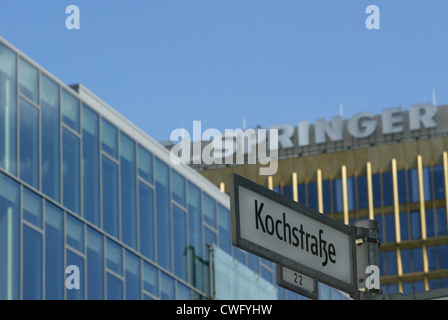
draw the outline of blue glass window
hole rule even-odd
[[[218,220],[219,242],[219,247],[229,254],[231,254],[231,241],[230,220],[230,215],[229,210],[225,208],[220,204],[218,204]]]
[[[72,133],[65,129],[63,131],[63,202],[64,206],[76,213],[79,214],[80,210],[80,145],[79,138]]]
[[[203,209],[204,221],[209,225],[214,228],[216,228],[216,203],[214,199],[207,194],[203,192]]]
[[[122,280],[109,273],[107,273],[107,300],[122,300],[123,298],[123,284]]]
[[[87,298],[91,300],[100,300],[104,299],[104,255],[103,236],[93,229],[87,226],[87,284],[88,282],[87,291]]]
[[[342,184],[342,180],[340,179],[336,179],[334,180],[333,181],[333,196],[334,204],[333,209],[334,207],[334,212],[342,212],[343,208],[343,201]]]
[[[289,186],[284,186],[283,189],[283,194],[284,196],[290,198],[288,199],[293,199],[293,197],[292,186],[288,185]]]
[[[73,288],[69,289],[66,285],[66,292],[67,300],[84,300],[84,290],[85,292],[84,283],[85,274],[84,271],[84,258],[83,258],[74,252],[66,248],[66,268],[73,265],[77,267],[79,271],[79,289]],[[74,271],[71,271],[71,273],[66,273],[65,278],[66,276],[66,282],[72,280],[72,283],[78,280],[74,277]]]
[[[161,277],[161,299],[164,300],[171,300],[175,299],[174,286],[175,282],[173,278],[166,274],[162,272]]]
[[[411,235],[412,239],[420,239],[421,237],[421,231],[420,216],[420,212],[416,211],[414,211],[410,213],[411,221]]]
[[[308,206],[314,210],[318,211],[318,205],[317,186],[317,182],[313,181],[315,182],[309,182],[308,185]]]
[[[434,198],[437,199],[444,199],[445,197],[445,188],[444,173],[443,166],[439,165],[433,167],[434,183]]]
[[[407,212],[401,212],[400,215],[400,224],[401,240],[408,240],[410,239],[409,234],[409,220]]]
[[[38,70],[25,60],[21,58],[19,60],[19,83],[20,93],[27,97],[29,99],[37,104],[38,102],[38,82],[39,74]]]
[[[380,173],[375,173],[377,174],[372,174],[372,185],[373,201],[374,207],[380,207],[382,206],[381,187],[381,177]]]
[[[41,165],[42,175],[42,191],[47,195],[57,201],[60,200],[60,145],[59,139],[60,135],[59,112],[59,86],[47,77],[42,74],[41,83],[41,110],[42,122],[41,126],[42,130],[42,161]]]
[[[191,284],[197,288],[202,289],[202,265],[201,261],[202,255],[202,233],[201,210],[201,193],[199,189],[189,182],[188,185],[188,198],[189,240],[188,253],[190,264],[190,278]]]
[[[123,264],[122,259],[122,247],[113,241],[108,238],[107,237],[106,246],[106,254],[107,268],[116,273],[120,275],[122,275],[122,268]]]
[[[19,255],[20,241],[19,234],[20,228],[19,223],[20,211],[19,184],[0,172],[0,261],[0,283],[4,284],[0,286],[0,299],[19,299],[19,280],[20,270],[19,263],[20,259]]]
[[[348,210],[351,211],[356,210],[356,192],[355,187],[356,189],[355,182],[355,178],[353,177],[349,177],[346,179],[347,183],[347,200]]]
[[[118,238],[119,226],[118,227],[119,220],[118,209],[118,167],[114,162],[104,155],[102,157],[102,197],[103,209],[102,207],[103,215],[103,227],[105,231],[117,238]]]
[[[422,170],[423,181],[424,197],[425,201],[431,200],[433,198],[432,181],[433,181],[431,173],[431,167],[424,167]]]
[[[126,295],[126,300],[141,300],[141,291],[140,268],[140,260],[137,256],[126,250],[125,257],[125,273]]]
[[[357,177],[358,191],[358,203],[359,209],[367,209],[368,207],[368,195],[367,180],[367,176],[363,175]]]
[[[152,184],[153,184],[153,161],[152,154],[142,147],[142,146],[138,146],[138,172],[140,177],[144,179],[148,182]]]
[[[143,280],[144,290],[152,294],[157,297],[158,297],[158,269],[153,266],[150,264],[144,261],[143,264]]]
[[[326,181],[322,181],[322,189],[323,203],[323,207],[324,213],[330,213],[332,212],[332,208],[331,203],[332,203],[331,198],[331,181],[329,180],[324,180]]]
[[[420,248],[413,248],[412,250],[413,268],[413,272],[422,272],[423,270],[423,254],[421,246]]]
[[[20,99],[20,178],[38,190],[39,186],[39,178],[38,174],[39,162],[39,132],[38,128],[39,124],[39,111],[29,103],[22,99]]]
[[[179,173],[174,170],[172,170],[172,196],[173,200],[184,207],[185,207],[186,200],[185,191],[185,178],[179,174]]]
[[[174,274],[180,278],[186,281],[187,279],[187,249],[186,222],[186,216],[184,212],[179,208],[173,204],[173,246],[174,264],[173,262],[174,270]]]
[[[164,268],[171,271],[171,243],[170,220],[170,199],[169,176],[169,169],[167,165],[157,158],[155,163],[156,167],[155,177],[156,181],[156,190],[157,230],[157,262]]]
[[[64,228],[63,211],[49,202],[45,202],[45,281],[46,285],[45,290],[46,299],[53,300],[59,299],[64,299],[65,278],[64,277],[64,236],[63,232]]]
[[[307,205],[306,188],[306,184],[303,183],[298,185],[298,202],[304,205]]]
[[[23,261],[23,300],[38,300],[42,299],[42,258],[42,234],[24,224],[23,227],[23,253],[22,257]]]
[[[139,212],[140,252],[148,258],[154,261],[155,256],[154,243],[155,245],[154,233],[154,210],[153,189],[144,184],[143,182],[139,182]]]
[[[110,155],[115,158],[117,158],[118,151],[117,144],[117,130],[115,126],[114,126],[109,122],[103,118],[102,117],[101,126],[101,132],[102,150],[106,152]]]
[[[79,100],[65,90],[63,88],[62,93],[62,115],[63,123],[65,124],[77,132],[79,132],[80,123],[79,118],[79,113],[80,109],[79,104]]]
[[[404,170],[401,170],[397,171],[397,181],[398,189],[399,203],[402,204],[406,204],[408,201],[407,192],[407,188],[406,171]]]
[[[66,241],[67,245],[68,245],[82,253],[84,252],[84,223],[83,223],[71,215],[72,214],[66,213]]]
[[[395,230],[395,221],[394,214],[386,214],[385,217],[386,237],[386,242],[394,242],[396,241]]]
[[[137,223],[136,190],[136,176],[135,153],[135,145],[134,141],[121,132],[120,137],[120,162],[121,172],[120,170],[121,178],[121,211],[122,233],[122,239],[124,243],[137,250]]]
[[[82,111],[82,148],[83,182],[83,217],[98,227],[100,226],[100,186],[99,163],[100,159],[99,142],[99,118],[98,114],[83,104]]]
[[[42,198],[38,195],[27,188],[25,186],[23,189],[23,218],[37,227],[42,229]]]
[[[16,122],[16,97],[17,96],[16,89],[17,89],[16,82],[16,55],[11,51],[1,44],[0,45],[0,129],[0,167],[12,174],[16,175],[16,141],[17,137]]]
[[[418,180],[418,173],[416,168],[412,169],[408,169],[409,192],[409,201],[412,202],[418,202],[419,200]]]
[[[439,260],[439,268],[442,269],[447,269],[448,267],[448,245],[440,245],[438,246]]]
[[[434,237],[436,234],[436,227],[434,217],[434,212],[432,208],[430,209],[426,209],[425,215],[426,221],[426,229],[427,237]]]
[[[394,249],[393,251],[389,251],[385,253],[386,257],[387,265],[387,275],[396,275],[397,273],[397,259],[396,252]]]
[[[443,236],[447,235],[447,221],[446,208],[442,207],[436,209],[437,222],[437,226],[438,236]]]
[[[435,246],[428,246],[427,249],[428,267],[429,271],[433,271],[438,269],[437,264],[437,247]]]
[[[191,298],[191,289],[179,282],[176,282],[177,286],[177,299],[180,300],[190,300]]]
[[[382,176],[383,190],[383,205],[385,206],[389,206],[393,205],[393,187],[392,172],[383,172]]]

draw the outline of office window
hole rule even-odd
[[[420,239],[421,237],[421,231],[420,216],[420,212],[416,211],[414,211],[410,213],[411,221],[411,238],[414,239]]]
[[[79,100],[65,90],[63,88],[62,93],[62,115],[63,123],[65,124],[75,131],[79,133],[79,123],[80,125],[79,116]]]
[[[427,251],[428,267],[429,271],[433,271],[438,269],[437,262],[438,253],[437,252],[437,246],[429,246],[427,247]]]
[[[66,294],[67,300],[83,300],[84,298],[85,285],[84,258],[79,255],[71,250],[66,248],[66,267],[73,265],[79,268],[79,289],[68,289],[66,286]],[[70,273],[65,276],[70,277]]]
[[[87,284],[87,298],[91,300],[100,300],[104,299],[104,253],[103,236],[93,229],[87,226]]]
[[[283,194],[284,196],[290,198],[288,199],[293,199],[293,197],[292,186],[288,185],[289,186],[284,186],[283,189]]]
[[[177,295],[176,299],[181,300],[190,300],[191,298],[191,289],[179,282],[176,282],[177,291]]]
[[[298,202],[306,206],[307,206],[306,186],[306,184],[305,183],[301,183],[303,184],[298,184]]]
[[[407,186],[406,171],[404,170],[398,170],[397,173],[397,181],[398,189],[399,203],[402,204],[406,204],[408,201],[407,190]]]
[[[447,221],[446,208],[444,207],[438,207],[440,208],[436,208],[437,226],[437,232],[438,236],[443,236],[447,235]]]
[[[409,220],[408,213],[406,212],[401,212],[399,216],[400,216],[400,226],[401,236],[401,240],[408,240],[410,239],[409,232]]]
[[[60,198],[60,144],[59,101],[59,86],[44,75],[42,75],[41,82],[41,110],[42,122],[41,126],[42,130],[42,161],[41,165],[42,177],[42,191],[51,198],[59,202]]]
[[[433,167],[434,185],[434,197],[436,200],[439,199],[444,199],[445,197],[445,189],[444,172],[443,167],[442,165],[438,165]]]
[[[417,248],[415,248],[411,249],[412,253],[413,267],[413,272],[422,272],[423,270],[423,252],[421,247]]]
[[[99,118],[98,114],[88,107],[83,104],[82,111],[82,147],[83,189],[83,214],[84,218],[98,227],[100,227],[100,174],[99,163],[100,159],[99,142]]]
[[[397,273],[397,257],[396,252],[394,249],[393,251],[389,251],[385,253],[386,260],[387,266],[387,275],[396,275]]]
[[[185,188],[185,178],[178,173],[177,171],[173,170],[171,171],[172,189],[172,196],[173,200],[184,207],[185,207],[186,203]]]
[[[207,194],[203,192],[203,207],[204,221],[209,225],[214,228],[216,228],[216,203],[214,199]]]
[[[412,202],[418,202],[419,200],[418,180],[418,172],[416,168],[412,169],[408,169],[409,194],[409,201]]]
[[[101,120],[101,132],[102,150],[106,152],[110,155],[116,159],[117,157],[118,152],[117,141],[117,128],[114,126],[108,121],[103,118]]]
[[[188,218],[189,238],[188,253],[190,265],[190,274],[189,278],[190,282],[193,286],[202,290],[202,269],[203,267],[201,262],[202,256],[202,235],[201,208],[201,190],[189,182],[188,183]]]
[[[84,223],[83,223],[71,215],[66,212],[66,243],[74,249],[78,250],[80,253],[84,253]]]
[[[38,96],[39,92],[38,91],[39,71],[29,63],[25,60],[23,58],[19,58],[19,83],[20,93],[22,94],[32,101],[37,104],[38,102]]]
[[[317,211],[318,210],[318,206],[317,187],[317,182],[309,182],[308,185],[308,206],[312,209]]]
[[[359,209],[367,209],[368,207],[368,195],[367,180],[367,176],[363,175],[357,177],[357,182],[358,188],[357,186],[358,194],[358,205]]]
[[[375,173],[377,174],[372,174],[372,185],[373,201],[374,207],[381,207],[382,205],[381,186],[381,177],[380,173]]]
[[[331,199],[331,184],[330,180],[324,180],[326,181],[322,181],[322,189],[323,203],[323,207],[324,213],[330,213],[332,212]]]
[[[16,55],[11,51],[1,44],[0,45],[0,167],[12,174],[16,175],[16,144],[17,134],[16,125],[17,121],[16,100],[17,93],[16,78]]]
[[[141,300],[141,287],[140,264],[140,259],[136,255],[126,250],[125,257],[125,282],[126,286],[125,290],[126,294],[126,300]]]
[[[151,260],[155,261],[155,252],[154,247],[155,243],[154,234],[155,236],[154,227],[154,210],[153,189],[149,187],[142,182],[139,182],[139,212],[140,252],[145,256]]]
[[[42,198],[38,195],[32,191],[25,187],[23,189],[23,199],[22,203],[23,211],[23,218],[37,227],[42,229]]]
[[[175,282],[173,278],[166,274],[162,272],[161,275],[161,299],[164,300],[174,300],[175,298],[175,292],[174,288]]]
[[[333,206],[334,212],[342,212],[343,210],[343,201],[342,184],[342,180],[340,179],[337,179],[333,180]]]
[[[39,110],[23,99],[20,99],[20,150],[20,178],[27,183],[37,189],[39,188],[39,175],[38,177],[39,162]]]
[[[51,300],[59,300],[64,299],[65,278],[64,259],[64,226],[63,211],[46,200],[45,205],[45,284],[46,282],[45,291],[46,299]]]
[[[42,234],[24,224],[23,227],[23,253],[22,257],[23,265],[23,300],[38,300],[42,299],[42,289],[43,285],[42,270]]]
[[[433,182],[432,176],[431,167],[424,167],[422,170],[423,182],[424,200],[427,201],[433,199],[433,190],[432,186]]]
[[[156,169],[155,173],[156,185],[156,210],[157,232],[157,263],[167,270],[171,270],[171,250],[170,205],[169,167],[167,165],[157,158],[155,165]]]
[[[143,286],[145,291],[152,294],[157,297],[158,297],[158,269],[150,264],[144,261],[143,262]]]
[[[135,145],[134,141],[124,134],[120,132],[120,151],[121,185],[121,211],[122,233],[122,241],[126,244],[135,249],[137,249],[137,224],[136,191],[136,176],[135,153]]]
[[[115,276],[109,273],[107,273],[107,300],[123,300],[123,281]]]
[[[63,131],[63,202],[64,206],[78,214],[80,213],[80,145],[79,138],[72,133],[65,129]]]
[[[394,242],[396,241],[395,228],[395,221],[394,214],[387,214],[383,217],[385,217],[385,224],[386,236],[385,238],[386,242]]]
[[[393,204],[393,187],[392,172],[383,172],[382,176],[383,190],[383,205],[386,206],[392,206]]]
[[[19,299],[19,274],[20,269],[19,265],[20,231],[19,221],[20,213],[20,201],[19,184],[0,172],[0,243],[3,245],[0,245],[0,281],[3,285],[0,286],[0,299]]]
[[[119,229],[118,194],[118,166],[114,162],[104,155],[102,157],[102,182],[103,224],[103,229],[114,237],[118,238]]]
[[[231,254],[231,238],[230,219],[230,215],[229,210],[224,207],[220,204],[218,204],[218,220],[219,242],[219,247],[229,254]]]
[[[172,207],[173,211],[173,252],[174,260],[173,264],[174,268],[174,274],[180,278],[186,281],[187,279],[187,256],[186,254],[188,250],[187,244],[186,223],[186,217],[185,212],[173,204]]]
[[[347,198],[348,210],[351,211],[356,210],[356,192],[355,187],[356,189],[355,182],[355,178],[353,177],[349,177],[346,179],[347,187]]]
[[[448,267],[448,245],[440,245],[438,246],[439,264],[439,268],[442,269],[447,269]]]
[[[106,244],[106,263],[108,269],[112,271],[113,271],[119,275],[122,275],[123,271],[122,270],[123,263],[122,254],[122,247],[113,241],[108,238],[107,237]]]
[[[153,161],[152,154],[145,149],[141,146],[138,146],[138,170],[139,176],[148,182],[152,184],[153,184]]]

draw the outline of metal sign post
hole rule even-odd
[[[369,230],[361,226],[346,225],[327,216],[317,212],[234,173],[231,177],[231,210],[232,244],[237,247],[279,264],[289,270],[348,293],[355,299],[361,298],[361,292],[358,287],[359,282],[357,253],[365,250],[363,246],[357,247],[365,240],[370,242]],[[282,273],[286,269],[280,268]]]

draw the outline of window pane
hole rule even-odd
[[[20,245],[19,232],[20,228],[19,223],[20,212],[19,211],[20,200],[19,195],[19,185],[11,179],[0,173],[0,260],[0,283],[4,285],[0,285],[0,299],[19,299],[19,273],[20,269],[19,264],[19,243]]]
[[[306,206],[307,205],[306,188],[306,184],[303,183],[298,185],[298,202]],[[329,195],[330,197],[330,194]]]
[[[211,227],[216,228],[216,204],[215,200],[205,193],[203,193],[203,207],[204,221],[211,226]]]
[[[443,236],[447,235],[447,221],[446,208],[442,207],[436,209],[437,220],[437,224],[438,236]]]
[[[189,239],[188,253],[190,264],[190,283],[197,288],[202,289],[202,266],[201,262],[202,254],[202,233],[201,210],[201,192],[197,187],[190,183],[188,183],[188,202],[189,234]]]
[[[157,262],[164,268],[171,271],[171,250],[170,252],[171,244],[170,219],[170,199],[169,176],[169,171],[168,166],[158,159],[156,159],[156,170],[155,174],[156,182],[156,193],[157,227]]]
[[[354,177],[350,177],[346,179],[347,183],[347,196],[348,210],[351,211],[356,210],[356,199],[355,182]]]
[[[79,269],[79,289],[73,288],[69,289],[66,285],[66,290],[67,300],[84,300],[84,279],[85,275],[84,270],[84,259],[80,256],[72,251],[66,248],[66,258],[67,260],[66,267],[73,265]],[[66,274],[66,281],[72,274],[72,285],[76,281],[76,277],[74,277],[74,271]]]
[[[67,212],[66,217],[66,236],[67,234],[66,240],[68,245],[77,250],[81,253],[84,253],[84,224],[80,221]]]
[[[79,100],[65,90],[62,90],[62,109],[63,123],[67,125],[71,128],[77,132],[79,132]]]
[[[324,213],[330,213],[332,212],[331,201],[331,182],[330,180],[326,180],[322,182],[322,187],[323,205]]]
[[[140,259],[136,256],[128,251],[126,251],[125,258],[125,272],[126,296],[126,300],[141,300],[140,273]]]
[[[158,297],[158,277],[157,273],[158,273],[157,268],[146,262],[143,262],[143,276],[144,290],[145,290],[150,293],[157,297]]]
[[[283,189],[283,194],[284,196],[290,198],[288,199],[293,199],[292,188],[292,186],[288,185],[289,186],[284,186]]]
[[[367,178],[367,176],[363,175],[357,177],[358,189],[358,203],[359,209],[367,209],[368,207]]]
[[[44,75],[42,75],[41,82],[41,88],[42,136],[42,191],[47,195],[57,201],[61,200],[60,199],[59,189],[60,185],[59,181],[60,163],[60,154],[59,150],[60,146],[59,141],[59,132],[60,128],[59,123],[59,86]]]
[[[439,259],[439,268],[442,269],[447,269],[448,267],[448,245],[440,245],[439,247],[438,245]]]
[[[177,276],[186,281],[187,279],[187,256],[186,254],[187,250],[186,227],[186,217],[184,212],[175,205],[173,205],[173,238],[174,272]]]
[[[435,232],[435,227],[434,212],[432,208],[430,209],[426,209],[425,213],[426,223],[426,229],[427,237],[433,237],[436,235]]]
[[[387,269],[387,275],[396,275],[397,273],[397,260],[396,251],[388,251],[387,253],[386,251]]]
[[[164,300],[173,300],[175,299],[174,290],[174,279],[162,272],[161,279],[161,299]]]
[[[424,197],[425,201],[431,200],[433,198],[432,189],[432,184],[431,167],[424,167],[422,170],[423,181]]]
[[[38,128],[39,116],[39,111],[26,101],[22,99],[20,101],[20,178],[38,190],[39,186],[38,168],[39,162],[39,153],[38,149],[39,145],[39,132]]]
[[[401,240],[408,240],[410,239],[409,234],[409,220],[407,212],[401,212],[400,215],[400,226],[401,236]]]
[[[83,104],[82,113],[82,154],[83,176],[83,217],[98,227],[100,226],[100,214],[99,167],[99,125],[98,123],[99,119],[98,114]]]
[[[405,204],[408,202],[407,191],[406,171],[404,170],[399,170],[398,172],[397,170],[397,175],[399,202],[401,204]]]
[[[394,242],[396,241],[395,232],[395,221],[394,214],[386,214],[385,217],[386,237],[386,242]]]
[[[422,272],[423,270],[423,254],[421,246],[420,248],[414,248],[412,249],[413,265],[413,272]]]
[[[409,192],[410,202],[418,202],[419,200],[418,181],[418,173],[416,168],[408,170]]]
[[[63,133],[63,205],[78,215],[80,212],[80,151],[79,138],[64,128]]]
[[[225,208],[220,204],[218,204],[218,220],[219,242],[219,247],[229,254],[231,254],[231,241],[230,220],[230,215],[229,210]]]
[[[117,244],[113,241],[109,239],[107,239],[107,249],[106,254],[107,264],[107,268],[111,270],[120,275],[122,275],[122,247]]]
[[[23,263],[23,300],[38,300],[42,299],[42,235],[38,232],[23,224],[23,257],[22,255]]]
[[[416,211],[414,211],[410,213],[411,219],[411,231],[412,239],[420,239],[421,237],[421,231],[420,216],[420,212]]]
[[[179,173],[174,170],[172,170],[172,194],[173,200],[174,200],[181,205],[185,207],[186,198],[185,197],[185,178],[179,174]]]
[[[337,179],[333,180],[333,186],[334,212],[342,212],[343,208],[343,203],[342,184],[342,180],[340,179]]]
[[[140,243],[140,252],[148,258],[154,261],[155,256],[154,247],[154,211],[153,207],[154,203],[153,196],[153,190],[140,181],[139,183],[139,221]]]
[[[379,173],[375,173],[377,174],[372,174],[372,185],[373,197],[374,207],[380,207],[382,206],[381,187],[381,177]]]
[[[16,104],[16,55],[0,43],[0,167],[4,169],[8,172],[15,175],[16,171]]]
[[[434,180],[434,198],[437,199],[444,199],[445,197],[445,192],[444,175],[443,166],[439,165],[438,166],[434,166],[433,170]]]
[[[191,300],[191,289],[179,282],[177,282],[177,299],[180,300]]]
[[[121,280],[109,273],[107,273],[107,300],[123,300],[123,284],[122,280]]]
[[[38,70],[31,65],[31,64],[24,60],[25,59],[19,58],[19,81],[20,93],[22,94],[37,104],[38,102]]]
[[[51,300],[64,299],[65,278],[64,275],[64,262],[63,215],[63,211],[49,202],[45,202],[45,279],[46,285],[45,289],[46,299]]]
[[[117,129],[109,122],[103,118],[102,117],[101,126],[101,132],[102,150],[106,152],[110,155],[115,158],[117,158]]]
[[[437,270],[437,247],[435,246],[429,246],[427,247],[428,265],[429,271],[432,271]]]
[[[389,206],[393,205],[393,187],[392,172],[383,172],[382,176],[383,190],[383,205],[385,206]]]
[[[142,147],[140,145],[138,148],[138,170],[139,176],[146,180],[148,182],[152,184],[153,184],[153,168],[152,170],[153,163],[152,158],[152,154]]]
[[[135,249],[137,248],[137,232],[136,187],[136,177],[135,154],[135,142],[121,132],[120,137],[120,150],[121,182],[121,211],[122,233],[122,239],[124,243]]]
[[[93,229],[89,227],[87,229],[87,298],[89,299],[100,300],[104,299],[104,275],[103,240],[103,236]]]
[[[118,238],[118,193],[118,168],[116,164],[105,156],[102,156],[102,178],[103,222],[103,227],[105,231],[117,238]]]
[[[24,187],[23,190],[23,218],[29,222],[42,229],[42,198],[35,193]]]

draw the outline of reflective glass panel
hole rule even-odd
[[[118,227],[119,220],[118,209],[119,211],[118,202],[118,168],[116,164],[110,159],[103,155],[102,158],[102,178],[103,222],[103,227],[105,231],[117,238],[118,238],[119,226]]]
[[[434,183],[434,198],[437,199],[444,199],[445,197],[445,188],[444,173],[443,166],[439,165],[433,167]]]
[[[138,172],[140,177],[144,179],[148,182],[152,184],[153,184],[153,167],[152,154],[145,149],[141,146],[138,146]]]
[[[120,279],[109,273],[107,273],[107,300],[122,300],[123,298],[123,283]]]
[[[66,249],[66,268],[69,266],[76,266],[79,272],[73,271],[72,269],[70,273],[66,273],[66,279],[65,283],[66,287],[66,292],[67,300],[83,300],[84,298],[85,284],[84,259],[79,255],[68,249]],[[74,286],[79,280],[79,289],[74,288],[70,288],[70,286]],[[67,282],[72,284],[67,288]],[[75,274],[78,273],[78,275]]]
[[[106,252],[107,268],[111,270],[120,275],[122,275],[122,247],[113,241],[107,238],[106,245]]]
[[[23,199],[22,203],[23,211],[23,218],[37,227],[42,228],[42,198],[38,195],[27,188],[25,186],[23,189]]]
[[[162,272],[161,275],[161,299],[164,300],[175,300],[174,279],[168,275]]]
[[[169,176],[169,169],[167,165],[157,158],[155,163],[156,169],[155,173],[156,185],[156,189],[157,235],[157,262],[163,267],[168,270],[171,270],[171,248],[170,215],[170,199]]]
[[[84,252],[84,223],[83,223],[71,215],[72,214],[66,213],[66,241],[67,245],[68,245],[82,253]]]
[[[186,198],[185,195],[185,178],[178,173],[177,171],[173,170],[172,171],[172,197],[176,202],[185,207]]]
[[[125,259],[125,268],[126,300],[140,300],[141,298],[140,260],[137,256],[126,250]]]
[[[184,212],[179,208],[175,205],[173,205],[173,242],[174,270],[174,274],[182,279],[186,281],[187,279],[187,256],[186,254],[188,250],[187,246],[186,225],[186,216]]]
[[[24,224],[23,227],[23,253],[22,257],[23,265],[23,290],[22,294],[24,300],[42,300],[42,288],[43,284],[42,273],[42,234]]]
[[[20,99],[20,178],[38,190],[39,186],[39,178],[38,174],[39,162],[39,132],[38,128],[39,124],[39,110],[23,99]]]
[[[200,262],[202,257],[202,233],[201,210],[201,191],[194,185],[188,182],[188,217],[189,221],[188,225],[189,231],[189,235],[188,242],[189,240],[188,252],[190,267],[190,277],[191,284],[197,288],[202,289],[202,263]]]
[[[205,193],[203,193],[203,211],[204,221],[211,226],[211,227],[216,228],[216,204],[215,200]]]
[[[144,290],[152,294],[157,297],[158,295],[158,269],[153,266],[150,264],[144,261],[143,264],[143,280]]]
[[[78,215],[80,212],[80,151],[79,138],[72,133],[65,129],[63,131],[63,205]]]
[[[19,83],[20,93],[27,97],[29,99],[37,104],[38,102],[38,82],[39,74],[38,70],[25,60],[19,57]]]
[[[100,300],[104,299],[104,255],[103,236],[93,229],[87,226],[87,284],[88,282],[87,291],[87,298],[90,300]]]
[[[383,172],[382,176],[383,190],[383,205],[386,206],[392,206],[393,204],[393,187],[392,172]]]
[[[368,207],[368,197],[367,180],[367,176],[363,175],[357,177],[358,191],[358,203],[359,209],[367,209]]]
[[[220,204],[218,204],[218,220],[219,242],[219,247],[229,254],[231,254],[231,240],[230,219],[230,214],[229,210],[224,207]]]
[[[154,261],[155,255],[154,244],[155,246],[154,229],[154,208],[153,189],[149,187],[142,182],[139,182],[139,212],[140,252],[148,258]]]
[[[80,123],[79,116],[80,107],[79,106],[79,100],[65,90],[63,88],[62,93],[62,113],[63,123],[67,125],[71,128],[77,132],[79,132]]]
[[[101,132],[102,150],[106,152],[110,155],[115,158],[117,158],[117,130],[115,126],[114,126],[109,122],[103,118],[101,120]]]

